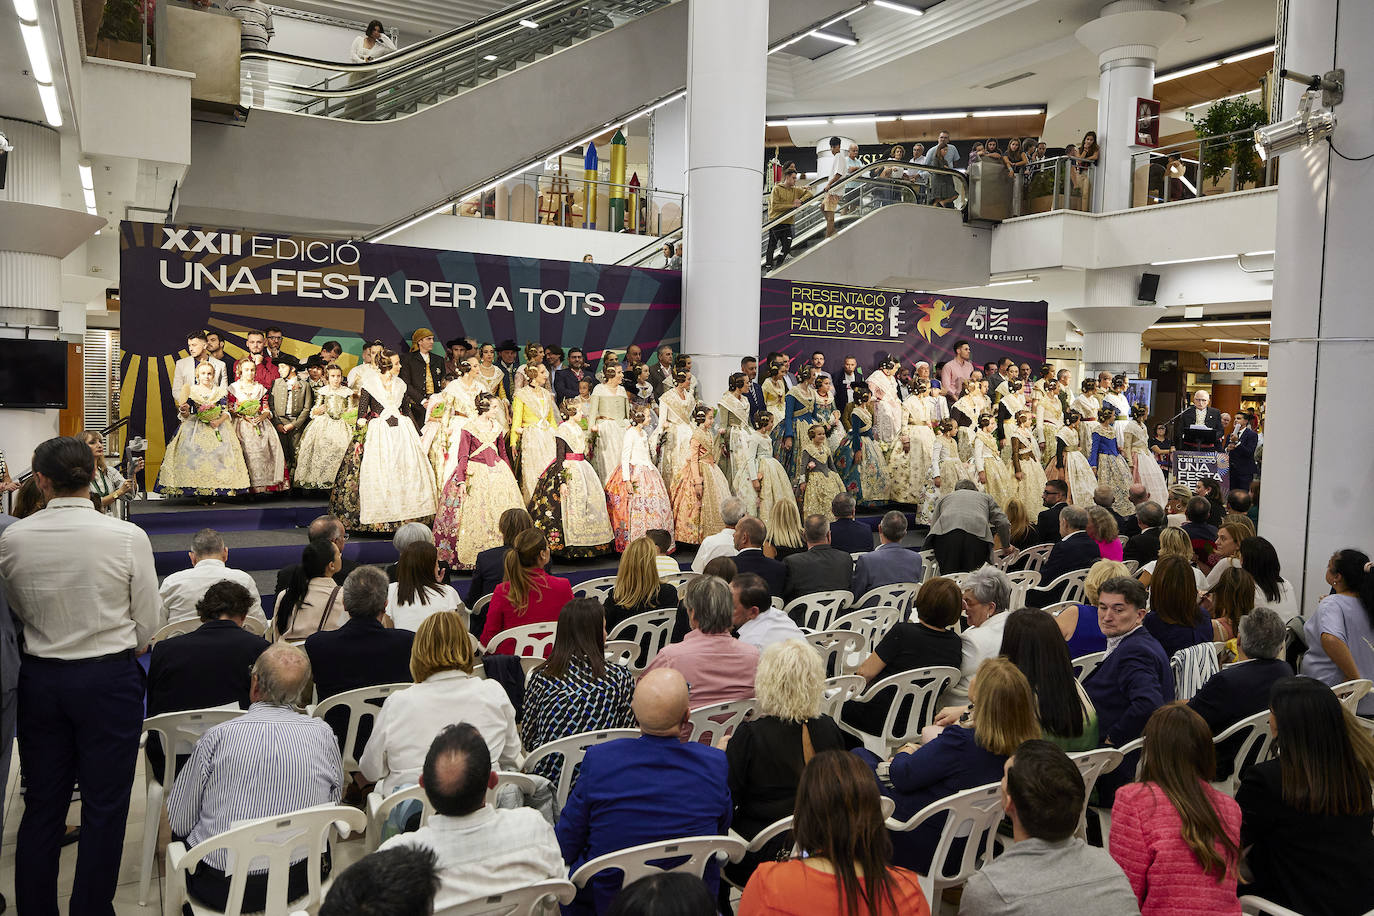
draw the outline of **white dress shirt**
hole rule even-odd
[[[734,528],[726,528],[721,531],[704,538],[699,546],[691,566],[691,570],[699,574],[703,572],[708,562],[718,556],[734,557],[738,552],[734,545]]]
[[[740,641],[756,646],[761,652],[771,644],[795,638],[803,638],[804,634],[791,618],[780,609],[770,608],[738,627],[738,637]]]
[[[198,617],[196,606],[211,585],[227,580],[243,585],[255,599],[259,597],[258,587],[250,574],[244,571],[230,568],[219,558],[202,558],[191,568],[170,574],[164,579],[159,594],[166,613],[167,624]],[[260,602],[256,600],[247,616],[263,623],[265,631],[267,621]]]
[[[465,722],[475,727],[487,742],[494,769],[514,769],[521,745],[516,725],[514,709],[504,689],[496,681],[482,679],[458,670],[446,670],[433,674],[423,681],[389,696],[375,719],[373,730],[359,762],[361,771],[368,780],[381,782],[380,791],[386,795],[398,788],[418,783],[425,757],[435,736],[448,725]]]
[[[382,850],[404,846],[432,849],[437,855],[440,887],[434,902],[434,911],[441,913],[463,904],[547,880],[566,878],[567,872],[554,831],[541,814],[530,808],[500,809],[485,805],[476,812],[462,816],[431,815],[426,825],[414,832],[399,834],[381,845]]]
[[[43,510],[9,525],[0,538],[0,572],[13,614],[23,623],[26,654],[49,659],[80,660],[144,647],[160,626],[163,613],[150,541],[141,528],[96,511],[88,497],[54,497]]]
[[[426,591],[427,603],[414,602],[407,604],[399,603],[399,583],[392,582],[389,586],[388,591],[387,612],[390,616],[395,628],[417,631],[421,623],[434,613],[444,611],[455,611],[461,613],[465,626],[469,623],[469,614],[457,591],[447,584],[440,584],[438,595],[431,591]]]
[[[999,656],[1004,628],[1010,613],[1004,611],[996,614],[977,627],[965,629],[961,635],[962,648],[961,673],[959,681],[946,690],[940,703],[941,706],[969,704],[969,686],[983,660]]]

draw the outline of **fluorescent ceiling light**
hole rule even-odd
[[[1151,326],[1148,330],[1168,331],[1166,330],[1207,327],[1229,327],[1259,325],[1271,325],[1271,319],[1249,319],[1247,320],[1223,320],[1192,322],[1162,322]]]
[[[63,121],[59,101],[54,87],[50,84],[39,83],[38,88],[39,95],[45,114],[45,118],[52,127],[62,127]]]
[[[484,56],[484,60],[489,61],[495,61],[499,59],[496,55],[488,54]]]
[[[87,207],[87,211],[89,215],[95,216],[99,216],[97,209],[94,207]],[[96,230],[96,234],[100,234],[100,230]]]
[[[818,25],[815,29],[819,30],[844,20],[850,16],[862,11],[866,8],[867,3],[862,3],[834,16]]]
[[[1225,260],[1233,259],[1236,255],[1219,255],[1217,256],[1211,256],[1187,258],[1175,259],[1151,262],[1151,266],[1161,266],[1190,263]]]
[[[540,26],[538,22],[530,19],[519,19],[519,25],[531,29],[538,29]]]
[[[972,111],[972,117],[991,117],[1040,115],[1044,112],[1043,108],[1032,108]]]
[[[1258,339],[1240,339],[1218,338],[1208,338],[1206,342],[1211,342],[1252,346],[1260,346],[1269,347],[1269,342]]]
[[[1229,56],[1222,59],[1222,64],[1228,64],[1270,53],[1275,50],[1276,45],[1272,43],[1267,45],[1244,51]]]
[[[813,37],[826,40],[843,45],[852,46],[858,43],[856,39],[830,33],[817,29],[807,33]]]
[[[1258,88],[1252,90],[1198,103],[1188,106],[1188,110],[1207,107],[1220,102],[1249,96],[1260,91]]]
[[[1248,257],[1271,256],[1275,254],[1275,250],[1267,250],[1265,251],[1259,251],[1247,252],[1242,255],[1244,257]]]
[[[89,189],[83,189],[83,196],[85,204],[88,210],[95,207],[95,195],[93,190]]]
[[[1179,78],[1203,72],[1218,67],[1221,62],[1214,60],[1162,74],[1154,77],[1153,84],[1157,84]]]
[[[14,0],[14,7],[18,16],[22,20],[32,22],[36,22],[38,19],[37,7],[33,0]]]
[[[78,168],[80,176],[81,187],[85,190],[93,190],[93,177],[91,164],[84,159],[78,162]]]
[[[931,120],[965,118],[969,116],[971,112],[965,111],[957,112],[916,113],[899,115],[899,120],[906,121]]]
[[[786,126],[787,122],[783,120],[772,120],[764,122],[767,127],[775,127]]]
[[[1255,319],[1251,320],[1211,321],[1202,322],[1202,326],[1209,327],[1235,327],[1257,325],[1270,325],[1272,320],[1266,319]]]
[[[925,14],[923,10],[890,0],[872,0],[872,5],[909,14],[915,16],[921,16]]]
[[[832,123],[836,125],[849,124],[862,124],[873,123],[877,120],[876,116],[870,115],[864,116],[855,116],[837,117],[832,119]]]
[[[990,281],[987,285],[989,287],[995,287],[1026,284],[1032,283],[1039,278],[1031,277],[1022,278]]]
[[[828,124],[829,120],[825,118],[804,118],[802,119],[790,119],[785,123],[789,128],[794,127],[819,126]]]
[[[20,27],[21,35],[27,50],[33,77],[38,83],[52,83],[52,74],[41,28],[36,24],[21,22]]]

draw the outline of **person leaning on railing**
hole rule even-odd
[[[775,266],[774,253],[776,245],[781,244],[781,257],[776,263],[784,262],[790,255],[796,208],[813,196],[810,188],[797,186],[798,172],[794,162],[787,162],[784,167],[784,181],[773,186],[770,196],[767,219],[771,222],[785,216],[789,217],[770,226],[766,264],[770,270]]]

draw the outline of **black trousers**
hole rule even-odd
[[[199,903],[217,910],[226,910],[232,876],[203,862],[197,866],[195,871],[187,874],[186,884],[189,894]],[[245,913],[259,912],[265,909],[268,883],[268,872],[249,874],[246,880],[241,911]],[[308,871],[308,859],[291,864],[288,874],[287,901],[294,900],[306,894],[309,890]],[[331,867],[329,852],[326,848],[321,859],[321,880],[328,877]]]
[[[932,544],[934,553],[941,575],[974,571],[989,562],[991,544],[961,529],[937,535],[928,535],[927,542]]]
[[[18,733],[21,765],[29,786],[17,839],[16,866],[16,907],[24,916],[58,916],[58,869],[60,848],[73,789],[79,780],[81,788],[81,829],[70,906],[71,913],[112,915],[143,716],[144,675],[131,650],[102,658],[69,662],[25,656],[19,672]]]
[[[766,263],[772,265],[788,258],[790,253],[793,236],[793,227],[790,223],[773,226],[769,230],[769,236]],[[775,247],[779,244],[781,245],[781,256],[778,262],[774,260]]]

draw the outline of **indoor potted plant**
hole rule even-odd
[[[1251,136],[1254,129],[1268,123],[1265,111],[1259,104],[1244,96],[1214,102],[1200,118],[1189,112],[1185,116],[1193,126],[1200,142],[1201,181],[1205,184],[1216,185],[1224,180],[1229,185],[1228,167],[1235,170],[1235,187],[1239,189],[1249,185],[1263,185],[1264,167],[1255,151]],[[1208,143],[1207,138],[1242,132],[1230,141]]]

